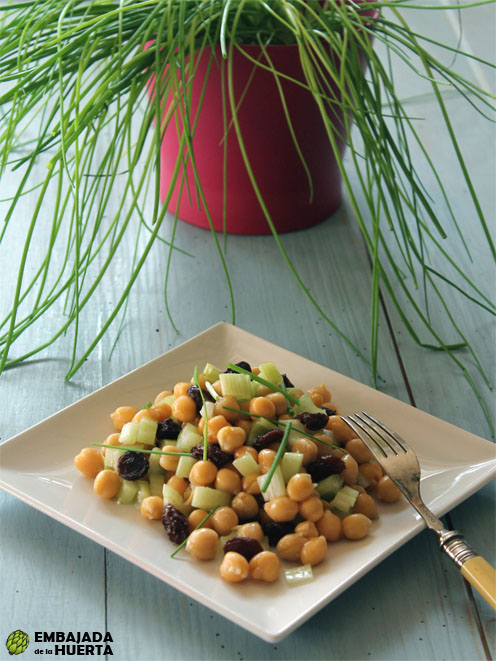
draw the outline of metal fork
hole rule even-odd
[[[490,605],[496,610],[496,570],[470,547],[459,532],[446,529],[442,523],[424,503],[420,494],[420,482],[421,472],[416,454],[400,436],[381,422],[366,412],[341,417],[364,443],[385,471],[424,520],[429,528],[438,534],[441,547],[461,570],[462,574]]]

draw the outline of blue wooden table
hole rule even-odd
[[[315,659],[491,659],[495,649],[495,613],[469,588],[447,558],[439,553],[435,537],[424,531],[346,591],[285,640],[275,645],[263,642],[117,556],[3,492],[0,496],[1,536],[0,582],[2,598],[0,639],[19,627],[23,631],[111,632],[113,657],[122,661],[180,660]],[[109,360],[117,330],[114,325],[72,381],[64,382],[73,340],[68,335],[36,359],[4,373],[0,380],[1,441],[10,437],[221,320],[230,320],[227,289],[210,233],[182,223],[176,243],[200,258],[175,255],[169,286],[169,304],[180,333],[172,331],[163,302],[162,287],[166,250],[156,247],[132,293],[123,331]],[[272,238],[230,236],[225,251],[235,290],[237,322],[242,328],[362,382],[371,383],[368,369],[315,312],[305,295],[295,285]],[[370,268],[364,245],[347,201],[333,217],[311,230],[283,236],[284,244],[305,282],[337,325],[365,350],[368,345]],[[463,376],[445,356],[415,347],[386,296],[382,304],[379,348],[382,391],[488,439],[488,425]],[[413,116],[429,118],[418,128],[428,149],[449,177],[449,195],[474,259],[471,263],[455,235],[447,241],[460,266],[493,295],[495,269],[452,154],[438,125],[434,102],[423,86],[406,75],[398,83]],[[494,128],[459,99],[446,94],[446,103],[483,206],[494,229],[495,197]],[[483,488],[444,517],[447,525],[463,532],[470,543],[494,565],[495,559],[495,483]],[[461,297],[453,297],[450,310],[456,316],[494,381],[495,332],[492,317]],[[481,6],[464,13],[462,47],[490,60],[494,55],[494,8]],[[101,315],[118,297],[122,263],[117,263],[105,289],[79,329],[83,343],[95,336]],[[416,18],[420,30],[429,28],[454,45],[458,42],[456,13],[437,15]],[[5,261],[1,265],[2,292],[13,287],[14,270]],[[475,61],[469,73],[483,86],[495,84]],[[16,173],[2,179],[2,197],[15,188]],[[479,379],[478,384],[494,416],[494,396]],[[446,319],[440,314],[439,328],[449,334]],[[37,329],[31,343],[44,337],[44,328]],[[442,200],[436,200],[440,216],[446,215]],[[24,217],[20,207],[18,222],[21,235]],[[19,249],[12,239],[12,256]],[[25,201],[26,216],[32,207]]]

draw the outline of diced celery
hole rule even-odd
[[[214,415],[215,402],[206,401],[204,405],[202,407],[200,411],[200,415],[205,418],[205,417],[209,419],[213,417]],[[205,410],[206,412],[206,417],[205,414]]]
[[[232,462],[234,467],[244,476],[252,474],[259,474],[261,471],[259,464],[255,460],[255,459],[248,453],[237,459]]]
[[[362,474],[359,470],[356,482],[359,486],[361,486],[365,489],[366,489],[370,486],[370,482],[366,476]]]
[[[276,429],[277,426],[264,418],[260,418],[255,421],[251,426],[246,443],[248,445],[252,445],[255,439],[259,436],[263,434],[272,429]]]
[[[149,461],[149,475],[156,474],[163,475],[165,471],[160,465],[160,457],[163,456],[156,453],[151,453],[148,455]]]
[[[181,478],[188,478],[192,467],[198,461],[194,457],[180,456],[178,464],[176,470],[176,475]]]
[[[169,504],[172,505],[181,512],[186,515],[190,514],[191,507],[185,503],[184,499],[178,491],[172,487],[166,484],[164,484],[162,488],[162,494],[164,503],[164,507]]]
[[[236,525],[227,535],[220,536],[220,546],[222,550],[226,542],[234,537],[238,537],[240,525]]]
[[[343,478],[338,474],[333,474],[318,482],[316,489],[322,499],[326,500],[330,500],[335,497],[338,492],[341,488],[343,483]]]
[[[345,486],[339,490],[334,498],[330,503],[331,508],[337,511],[337,513],[346,516],[350,514],[355,504],[356,499],[358,496],[359,492],[347,486]]]
[[[280,372],[274,363],[269,361],[270,362],[264,362],[259,365],[260,372],[259,376],[269,382],[276,386],[280,385],[283,379]]]
[[[258,390],[260,386],[261,385],[257,382],[252,380],[250,384],[251,390],[251,398],[256,397],[258,394]]]
[[[313,573],[311,565],[307,564],[308,565],[303,565],[293,569],[285,570],[284,574],[286,583],[290,587],[294,587],[308,583],[314,580]]]
[[[315,405],[313,401],[309,395],[303,394],[299,399],[300,404],[295,406],[295,413],[298,415],[304,412],[315,413],[323,413],[323,410]]]
[[[175,398],[173,394],[170,395],[166,396],[155,402],[155,405],[167,404],[172,407],[173,402],[174,404]]]
[[[120,433],[119,439],[120,445],[134,445],[137,441],[138,431],[139,427],[139,423],[135,422],[129,422],[124,424]]]
[[[203,509],[208,512],[213,508],[217,506],[227,506],[231,503],[232,495],[210,487],[200,486],[195,486],[193,491],[192,504],[193,507]]]
[[[177,438],[176,448],[182,451],[189,452],[191,448],[203,442],[203,436],[199,433],[198,428],[190,423],[187,423],[182,429]]]
[[[206,380],[212,383],[218,380],[220,374],[220,370],[213,365],[207,362],[203,370],[202,374]]]
[[[265,492],[261,492],[263,497],[266,502],[280,496],[286,496],[286,487],[280,465],[278,465],[273,474],[267,490]],[[263,487],[267,478],[267,474],[262,474],[257,479],[261,491]]]
[[[301,470],[303,458],[304,455],[302,453],[290,452],[285,452],[282,457],[280,465],[285,483],[287,484],[290,478]]]
[[[155,445],[155,440],[158,423],[152,418],[144,416],[139,422],[136,442],[151,445]]]
[[[158,496],[163,497],[163,489],[165,473],[161,474],[149,474],[150,496]]]
[[[205,387],[215,401],[219,400],[221,396],[217,393],[212,384],[208,381],[205,382]]]
[[[158,442],[158,448],[161,449],[165,447],[166,446],[176,446],[177,444],[177,440],[165,439],[163,439]]]
[[[115,449],[111,446],[105,447],[104,464],[104,468],[107,469],[117,470],[117,463],[120,457],[124,454],[124,450]]]
[[[138,491],[138,486],[135,481],[131,481],[123,479],[120,490],[117,495],[117,502],[120,504],[128,504],[132,503],[135,499]]]
[[[222,393],[224,397],[231,396],[239,401],[246,400],[250,400],[252,396],[251,387],[251,381],[249,375],[234,373],[220,373],[220,378],[222,389]]]
[[[298,419],[294,418],[294,419],[281,420],[280,422],[286,426],[290,422],[292,427],[288,439],[288,446],[291,447],[292,443],[296,440],[302,437],[301,431],[305,431],[305,425]]]
[[[138,480],[135,482],[138,488],[137,495],[137,501],[139,505],[143,500],[151,495],[151,491],[149,482],[145,480]]]

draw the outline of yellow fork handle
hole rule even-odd
[[[469,582],[494,610],[496,610],[496,571],[482,556],[476,556],[465,561],[461,567],[462,576]]]

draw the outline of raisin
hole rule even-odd
[[[278,429],[274,429],[256,437],[252,445],[257,451],[259,451],[267,447],[273,443],[281,441],[284,435],[283,431]]]
[[[251,367],[249,363],[245,361],[241,361],[237,363],[234,364],[237,366],[249,372],[252,372]],[[235,373],[235,370],[228,368],[225,373]]]
[[[231,552],[235,552],[244,556],[249,562],[253,556],[263,551],[263,547],[261,546],[260,542],[252,538],[244,537],[233,537],[226,542],[223,549],[224,553]]]
[[[305,412],[298,415],[297,417],[309,430],[316,431],[321,429],[325,427],[328,421],[328,415],[325,413],[313,413]]]
[[[311,476],[313,482],[318,482],[333,474],[340,474],[346,467],[341,458],[331,455],[327,455],[317,459],[306,466],[307,471]]]
[[[267,535],[270,546],[276,546],[280,539],[286,535],[292,533],[295,527],[295,522],[276,522],[272,521],[261,524],[265,535]]]
[[[194,401],[196,405],[196,410],[198,414],[203,406],[203,403],[199,387],[195,385],[192,385],[187,388],[187,395]],[[213,402],[214,400],[208,391],[202,389],[203,396],[205,401]]]
[[[189,528],[186,516],[183,514],[172,505],[168,504],[164,508],[162,516],[162,522],[166,532],[170,540],[175,543],[178,544],[182,543],[189,535]]]
[[[119,459],[117,463],[117,471],[123,479],[132,481],[140,479],[144,477],[148,471],[149,467],[149,461],[145,454],[133,451],[126,451]]]
[[[175,422],[172,418],[168,418],[158,423],[156,437],[158,440],[162,440],[166,439],[171,440],[176,440],[181,430],[181,424]]]
[[[293,388],[294,386],[294,385],[287,376],[286,374],[282,374],[284,386],[288,388]]]
[[[328,407],[323,406],[319,408],[322,408],[328,416],[332,416],[336,415],[337,411]]]
[[[221,468],[232,461],[234,458],[233,454],[222,451],[218,445],[208,445],[207,450],[207,459],[216,465],[217,468]],[[198,445],[193,446],[190,451],[195,459],[202,460],[204,447],[202,443]]]

